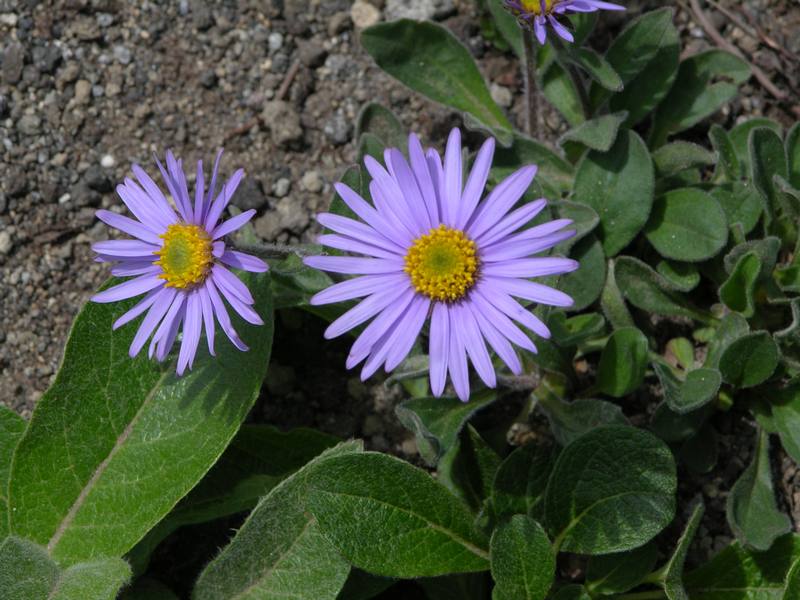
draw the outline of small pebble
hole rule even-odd
[[[100,163],[102,167],[107,168],[111,168],[115,166],[116,162],[113,156],[109,154],[105,154],[101,159]]]
[[[304,188],[308,191],[316,194],[322,190],[324,183],[318,171],[314,170],[306,172],[303,176],[301,181]]]

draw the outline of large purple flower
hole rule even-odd
[[[132,240],[111,240],[92,244],[99,262],[113,262],[112,275],[133,278],[92,296],[94,302],[109,303],[145,294],[143,299],[114,323],[114,330],[146,312],[130,347],[130,357],[137,355],[152,334],[148,354],[162,361],[166,358],[183,322],[183,334],[177,364],[177,375],[192,367],[203,327],[206,334],[209,352],[214,355],[215,318],[235,347],[243,351],[248,349],[238,336],[232,324],[223,299],[246,321],[260,326],[264,322],[253,309],[254,299],[245,285],[226,266],[253,272],[265,272],[269,267],[258,258],[226,248],[223,238],[241,227],[251,219],[255,211],[249,210],[219,224],[220,219],[243,176],[243,170],[237,170],[214,198],[221,151],[216,158],[209,188],[205,193],[202,161],[198,162],[194,204],[190,198],[182,163],[167,151],[167,169],[156,161],[177,210],[177,214],[157,185],[140,166],[132,165],[138,182],[128,178],[117,187],[117,192],[136,220],[105,210],[99,210],[96,215],[108,225],[136,238]]]
[[[600,10],[625,10],[624,6],[598,0],[504,0],[506,6],[524,23],[533,30],[540,44],[544,44],[547,36],[546,29],[547,24],[563,39],[569,42],[573,42],[573,37],[570,31],[559,22],[556,17],[572,12],[594,12]]]
[[[363,222],[328,213],[319,214],[318,222],[336,233],[322,235],[319,240],[324,246],[364,255],[360,257],[340,256],[316,256],[305,258],[306,265],[335,273],[360,275],[332,286],[314,296],[310,303],[318,305],[365,298],[332,323],[325,332],[326,339],[335,337],[371,319],[353,345],[346,364],[349,369],[366,359],[361,375],[364,380],[383,365],[388,373],[403,361],[430,315],[430,378],[433,394],[442,395],[448,372],[458,395],[465,402],[469,397],[468,356],[485,385],[495,387],[496,377],[486,342],[515,374],[522,373],[521,363],[511,343],[535,353],[536,347],[515,321],[543,337],[550,336],[546,326],[512,297],[565,308],[573,303],[569,296],[527,278],[572,272],[579,264],[573,260],[556,257],[527,258],[572,236],[574,231],[564,229],[571,220],[556,220],[520,231],[547,205],[543,198],[511,210],[529,187],[538,168],[529,165],[508,176],[481,201],[493,157],[494,139],[488,139],[478,153],[469,177],[463,185],[460,132],[454,128],[449,137],[443,164],[438,153],[429,148],[425,153],[416,135],[409,136],[409,162],[397,148],[385,151],[387,170],[369,156],[364,161],[372,179],[369,187],[374,207],[344,184],[335,185],[339,195]]]

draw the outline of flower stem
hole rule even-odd
[[[497,380],[498,386],[515,391],[530,391],[535,389],[539,386],[540,380],[538,372],[534,372],[524,375],[498,375]]]
[[[538,93],[536,78],[536,51],[534,41],[534,35],[533,31],[525,27],[521,27],[524,50],[524,64],[525,95],[527,110],[527,116],[526,129],[529,136],[533,138],[537,138],[539,134]]]
[[[284,244],[272,243],[258,243],[254,244],[235,244],[235,249],[264,258],[286,258],[292,255],[296,255],[300,257],[309,255],[309,248],[305,246],[296,246]]]

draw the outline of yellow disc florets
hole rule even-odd
[[[454,301],[460,299],[475,284],[478,265],[476,244],[461,231],[441,225],[428,233],[417,238],[410,247],[405,257],[405,271],[410,277],[416,291],[438,301]]]
[[[153,263],[161,266],[164,273],[158,277],[166,280],[166,287],[186,288],[204,281],[213,263],[212,248],[212,241],[205,229],[196,225],[178,223],[170,225],[165,233],[160,236],[164,241],[162,248],[154,253],[160,258]]]
[[[540,0],[519,0],[522,6],[528,13],[532,13],[537,16],[541,16],[542,13]],[[545,0],[545,15],[550,14],[554,5],[558,3],[558,0]]]

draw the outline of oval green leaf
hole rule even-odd
[[[495,584],[492,596],[493,600],[539,600],[545,597],[549,591],[555,576],[555,556],[546,533],[540,524],[526,515],[516,515],[496,528],[490,541],[491,571]]]
[[[740,388],[746,388],[755,386],[767,380],[777,368],[780,356],[780,352],[778,346],[771,335],[766,330],[747,334],[737,339],[729,345],[721,355],[719,363],[719,369],[725,382]]]
[[[598,369],[598,380],[597,385],[601,392],[616,397],[622,397],[632,392],[643,382],[648,360],[648,340],[641,331],[632,327],[617,329],[609,339],[602,353]]]

